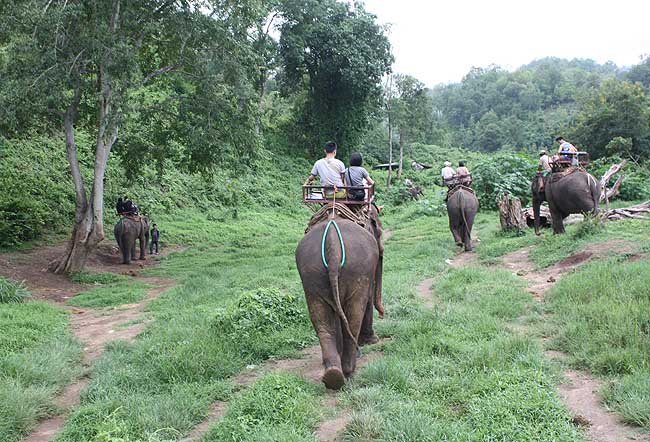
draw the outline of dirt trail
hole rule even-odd
[[[628,440],[644,441],[648,439],[639,434],[638,429],[626,424],[618,414],[609,411],[604,408],[599,393],[602,382],[586,373],[573,370],[564,370],[565,381],[559,386],[559,392],[565,404],[574,416],[573,420],[574,424],[585,427],[585,433],[591,442],[620,442]],[[570,271],[589,260],[595,253],[610,248],[599,244],[587,248],[541,271],[535,270],[535,265],[530,259],[529,254],[531,246],[508,254],[504,256],[502,266],[527,280],[529,293],[540,302],[544,302],[544,294],[560,278],[562,274]],[[561,360],[565,359],[568,355],[562,352],[547,349],[545,353],[550,359]],[[616,242],[616,246],[621,246],[620,242]]]
[[[137,277],[138,280],[157,285],[153,288],[148,290],[146,298],[141,303],[123,305],[110,310],[102,310],[71,308],[70,326],[74,335],[84,346],[83,364],[87,367],[100,356],[108,342],[118,339],[133,340],[143,329],[147,322],[141,320],[141,313],[148,301],[156,297],[174,285],[174,281],[166,279],[146,277]],[[90,381],[88,378],[82,378],[76,382],[65,387],[57,402],[64,413],[41,421],[31,433],[22,442],[46,442],[52,440],[64,425],[67,415],[80,401],[80,393]]]
[[[137,272],[142,269],[156,265],[160,262],[148,256],[146,261],[137,261],[129,266],[122,265],[116,247],[107,241],[100,245],[94,253],[89,257],[86,269],[92,272],[109,272],[133,276],[134,281],[145,282],[155,287],[149,289],[144,300],[138,303],[119,306],[111,309],[95,309],[71,307],[64,306],[70,311],[70,328],[73,334],[84,345],[83,365],[89,367],[93,360],[100,356],[108,342],[118,339],[132,340],[142,331],[147,322],[142,319],[142,311],[147,302],[174,285],[172,280],[154,277],[139,276]],[[89,286],[72,282],[67,276],[51,274],[48,270],[48,264],[63,253],[65,248],[64,244],[41,247],[29,250],[0,254],[0,275],[24,282],[32,294],[33,299],[44,300],[60,304]],[[79,404],[80,392],[86,387],[90,380],[85,377],[64,388],[56,403],[64,413],[39,422],[34,430],[24,438],[22,442],[44,442],[53,439],[62,427],[70,410]],[[163,256],[177,249],[167,248],[161,251]]]
[[[428,308],[433,308],[435,304],[433,293],[431,289],[433,282],[433,278],[426,278],[418,285],[416,289],[418,297],[420,298],[424,305]]]
[[[241,387],[248,386],[264,374],[282,371],[294,373],[316,384],[320,384],[323,370],[320,345],[314,345],[301,350],[301,358],[270,360],[258,366],[251,367],[234,378],[234,383]],[[198,441],[227,411],[227,402],[217,401],[211,405],[208,416],[191,431],[181,442],[188,442]],[[335,413],[335,417],[321,422],[316,432],[320,441],[336,441],[336,436],[345,426],[348,420],[346,415]],[[372,351],[363,354],[357,361],[357,370],[381,356],[381,352]],[[338,392],[328,391],[324,406],[336,410]]]

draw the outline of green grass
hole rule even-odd
[[[647,223],[636,220],[626,220],[601,223],[588,218],[586,221],[573,225],[566,226],[566,235],[554,235],[551,229],[544,229],[542,236],[536,237],[532,229],[528,229],[521,234],[505,233],[500,231],[498,213],[494,212],[486,212],[479,215],[475,224],[475,232],[482,240],[480,246],[475,250],[481,262],[487,264],[499,263],[499,257],[527,246],[533,246],[530,253],[530,258],[538,268],[548,267],[568,257],[582,249],[589,244],[597,244],[612,241],[621,242],[617,247],[625,247],[632,250],[627,253],[633,253],[641,251],[642,247],[650,245]],[[614,255],[623,253],[615,247],[604,247],[602,251],[604,255]]]
[[[272,442],[316,442],[317,438],[313,434],[322,414],[320,410],[324,387],[317,386],[291,374],[280,373],[266,375],[258,380],[251,386],[233,398],[226,414],[201,440],[207,442],[255,442],[259,441]]]
[[[100,285],[105,284],[109,284],[126,281],[129,278],[126,276],[108,272],[101,272],[101,273],[85,271],[78,271],[80,272],[75,272],[70,275],[72,281],[75,282],[85,284],[95,284]]]
[[[553,344],[572,355],[572,364],[600,375],[611,377],[613,384],[606,392],[606,400],[615,409],[621,412],[627,421],[641,425],[650,431],[650,384],[647,380],[650,372],[650,315],[650,260],[630,262],[623,257],[591,263],[575,273],[561,279],[546,296],[548,308],[552,313],[556,337]]]
[[[94,308],[116,306],[140,302],[145,298],[147,291],[151,285],[138,281],[128,281],[95,287],[80,293],[66,301],[67,304],[73,306]]]
[[[79,364],[82,352],[80,346],[72,338],[67,329],[68,322],[67,313],[62,309],[44,302],[31,301],[23,303],[3,305],[0,309],[0,440],[9,442],[18,440],[32,429],[38,420],[58,412],[55,399],[65,385],[71,382],[81,374]]]
[[[304,229],[306,217],[273,212],[242,214],[237,220],[227,219],[212,222],[199,214],[188,213],[184,217],[159,220],[169,238],[187,245],[187,249],[166,256],[158,267],[148,269],[146,273],[176,278],[179,284],[148,303],[147,312],[156,319],[133,343],[120,342],[110,345],[93,368],[93,380],[82,398],[82,403],[67,423],[58,440],[63,441],[93,440],[102,434],[136,440],[145,436],[166,439],[178,439],[206,416],[212,401],[228,397],[231,378],[249,364],[256,364],[272,356],[279,357],[294,355],[298,349],[315,342],[294,260],[295,247]],[[224,327],[223,316],[245,322],[249,320],[259,325],[259,319],[269,315],[278,320],[277,328],[259,327],[244,337],[242,327]],[[259,302],[251,302],[251,292],[260,296]],[[110,428],[104,425],[110,416]]]
[[[444,260],[452,256],[455,249],[445,220],[438,218],[410,219],[407,213],[388,218],[395,232],[386,249],[385,297],[387,313],[386,320],[377,322],[378,333],[392,336],[392,340],[382,345],[384,356],[360,371],[345,393],[344,400],[353,412],[351,421],[345,430],[344,441],[406,441],[478,441],[493,440],[542,441],[582,441],[581,433],[572,426],[570,416],[556,395],[557,372],[548,363],[534,340],[509,332],[506,325],[529,312],[532,302],[520,280],[508,272],[480,267],[448,270]],[[433,287],[438,303],[433,311],[425,310],[415,296],[414,285],[424,277],[437,275]]]
[[[323,389],[286,374],[272,374],[234,394],[232,380],[247,364],[257,364],[270,357],[294,356],[298,349],[315,342],[294,260],[294,250],[310,213],[303,209],[295,211],[248,211],[235,218],[187,211],[184,216],[157,219],[170,242],[188,246],[161,259],[160,266],[144,270],[146,274],[175,278],[178,284],[147,304],[147,313],[155,319],[134,342],[113,342],[94,365],[92,381],[58,439],[62,441],[109,440],[179,440],[205,418],[213,400],[229,400],[226,416],[211,429],[205,440],[314,440],[313,431],[322,415]],[[557,396],[558,369],[546,360],[534,339],[511,332],[509,325],[530,314],[533,303],[516,275],[479,266],[454,271],[444,262],[457,252],[445,218],[420,216],[416,205],[408,205],[385,216],[385,223],[394,233],[386,248],[384,291],[386,319],[375,322],[378,335],[393,338],[379,346],[385,355],[360,371],[341,397],[354,415],[345,432],[345,441],[375,440],[390,441],[418,440],[481,441],[489,440],[574,441],[583,440]],[[487,212],[477,218],[477,232],[482,240],[477,251],[496,240],[495,213]],[[434,311],[426,310],[416,296],[415,287],[425,277],[433,277],[437,303]],[[505,238],[512,243],[488,253],[496,258],[511,248],[543,241],[532,236]],[[607,238],[602,231],[588,231],[580,241]],[[633,225],[623,225],[630,238],[640,235]],[[547,249],[561,245],[558,255],[571,252],[560,242],[547,245]]]
[[[30,297],[30,293],[22,282],[14,281],[0,276],[0,304],[15,303],[19,303]]]

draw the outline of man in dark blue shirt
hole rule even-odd
[[[155,254],[158,255],[159,253],[159,245],[158,245],[160,233],[158,229],[156,224],[153,224],[150,234],[150,254],[153,254],[154,245],[155,243]]]

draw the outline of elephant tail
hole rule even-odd
[[[333,305],[330,305],[339,317],[345,333],[347,333],[353,342],[356,348],[359,348],[357,340],[351,330],[346,316],[341,304],[339,286],[338,282],[339,276],[339,272],[343,262],[343,248],[336,250],[338,247],[332,245],[340,242],[338,240],[333,240],[334,233],[328,236],[325,231],[327,243],[329,246],[324,249],[330,251],[327,270],[332,292]],[[343,241],[341,236],[340,240],[341,244]]]
[[[465,198],[462,189],[457,192],[459,201],[459,207],[461,215],[461,217],[463,221],[463,233],[462,238],[465,238],[465,232],[469,231],[468,230],[468,225],[465,214]]]
[[[588,184],[593,201],[593,209],[592,213],[596,215],[598,208],[598,204],[600,200],[601,193],[600,184],[591,174],[587,173]]]

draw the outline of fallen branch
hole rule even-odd
[[[599,213],[601,217],[606,220],[634,219],[645,220],[650,220],[650,201],[646,201],[646,202],[629,207],[625,208],[621,208],[606,210]],[[641,215],[643,214],[648,216]]]
[[[600,202],[608,201],[620,193],[620,187],[623,180],[623,176],[620,176],[617,180],[615,184],[612,188],[608,190],[607,187],[608,184],[613,175],[617,173],[627,164],[628,160],[624,160],[620,163],[612,165],[609,169],[603,176],[600,181],[601,193],[599,201]]]

